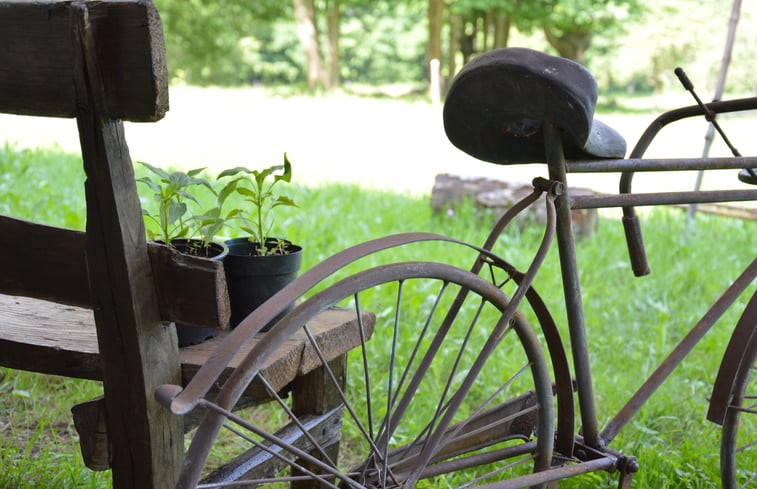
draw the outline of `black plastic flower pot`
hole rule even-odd
[[[171,241],[171,245],[180,253],[197,256],[219,261],[224,261],[228,254],[228,248],[224,243],[211,242],[209,246],[204,246],[202,241],[198,239],[192,239],[178,238]],[[179,347],[183,347],[198,344],[217,336],[218,330],[211,328],[204,328],[178,323],[176,323],[176,328]]]
[[[286,254],[257,255],[255,251],[257,244],[251,242],[246,238],[237,238],[226,241],[229,251],[224,263],[231,308],[231,315],[230,324],[232,328],[236,326],[256,308],[296,278],[301,266],[302,248],[287,241],[285,243]],[[272,325],[292,308],[294,304],[289,304],[285,310],[264,327],[263,331],[268,330]],[[278,240],[270,239],[265,243],[269,248],[275,246]]]

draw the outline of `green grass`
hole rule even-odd
[[[753,256],[756,223],[699,215],[695,229],[687,229],[682,211],[663,209],[644,215],[643,224],[653,275],[639,279],[632,277],[619,219],[601,219],[598,235],[577,242],[600,421],[604,425]],[[674,488],[719,487],[717,447],[720,439],[717,427],[705,421],[707,398],[724,347],[738,314],[732,311],[693,352],[693,360],[680,367],[611,446],[640,458],[642,469],[634,478],[637,487]],[[108,473],[94,475],[83,467],[69,410],[71,406],[101,394],[100,384],[0,369],[0,488],[108,487]],[[366,190],[348,183],[307,187],[298,186],[291,192],[300,209],[284,209],[275,229],[305,247],[303,268],[308,269],[334,252],[367,239],[404,231],[433,231],[477,244],[482,242],[494,217],[465,206],[448,215],[432,215],[427,197]],[[7,145],[0,149],[0,213],[82,230],[84,205],[80,159],[53,149],[26,150]],[[354,272],[373,263],[411,259],[442,261],[468,267],[473,254],[456,246],[434,244],[395,249],[350,268]],[[536,283],[567,339],[556,249],[552,249]],[[541,236],[541,230],[531,227],[507,232],[495,250],[524,269]],[[601,473],[566,482],[563,487],[585,487],[589,480],[597,487],[615,487],[615,478]]]

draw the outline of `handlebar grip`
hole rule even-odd
[[[690,80],[683,69],[680,67],[676,67],[674,72],[683,86],[688,92],[694,89],[693,83]]]
[[[647,276],[650,272],[638,216],[634,215],[630,217],[624,215],[622,219],[625,232],[628,250],[633,272],[636,277]]]

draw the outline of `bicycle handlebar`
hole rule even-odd
[[[717,101],[707,104],[689,106],[673,110],[662,114],[648,126],[629,155],[629,159],[640,159],[661,129],[668,124],[685,118],[703,115],[707,117],[716,114],[757,109],[757,97],[746,98],[723,101]],[[623,207],[623,223],[630,260],[635,277],[650,274],[640,223],[633,206]],[[622,172],[619,188],[620,193],[631,193],[632,182],[634,173],[633,171]],[[684,87],[692,86],[691,82],[683,71],[675,70]]]

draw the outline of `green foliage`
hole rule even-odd
[[[696,228],[687,230],[685,214],[677,209],[662,209],[641,216],[653,275],[638,279],[631,276],[621,224],[615,219],[601,221],[597,236],[576,241],[586,310],[588,341],[592,355],[601,425],[618,409],[733,279],[750,258],[735,250],[754,250],[755,222],[698,215]],[[634,478],[636,486],[657,488],[718,487],[718,427],[705,421],[707,399],[728,338],[747,295],[714,328],[686,361],[613,443],[611,447],[639,458],[643,469]],[[99,383],[0,369],[0,487],[27,488],[109,487],[109,473],[92,474],[82,465],[68,407],[103,393]],[[304,255],[303,269],[308,269],[335,252],[368,239],[404,231],[433,231],[473,243],[481,243],[494,216],[466,205],[444,215],[432,215],[427,196],[416,197],[364,189],[354,184],[291,188],[289,196],[310,211],[306,214],[283,206],[279,226],[292,229],[292,237],[313,251]],[[70,220],[60,208],[78,209],[83,220],[83,191],[71,194],[63,181],[83,182],[77,158],[54,150],[22,150],[7,146],[0,152],[3,213],[36,219],[41,215],[52,225],[66,225]],[[362,261],[344,272],[348,274],[385,261],[420,259],[470,266],[472,257],[446,245],[423,247],[413,245]],[[494,250],[522,269],[528,263],[543,232],[537,226],[509,230],[499,241]],[[556,249],[552,249],[534,284],[564,332],[565,315]],[[560,487],[616,487],[616,476],[602,472],[563,482]],[[40,181],[55,174],[57,184],[37,188]],[[30,208],[21,196],[35,202]],[[747,293],[753,293],[757,284],[752,284]]]
[[[270,38],[275,26],[276,19],[290,17],[291,3],[272,0],[263,0],[252,2],[241,0],[207,1],[201,0],[157,0],[156,4],[161,14],[164,25],[168,64],[173,77],[196,84],[238,84],[252,81],[256,76],[255,66],[248,64],[251,52],[265,46],[250,45],[250,40],[257,38],[265,40]]]
[[[347,82],[366,83],[375,84],[424,80],[426,71],[425,64],[427,32],[425,26],[425,5],[418,2],[399,2],[386,0],[367,3],[352,2],[351,6],[345,8],[342,17],[340,47],[342,60],[340,77]]]
[[[150,239],[157,239],[170,246],[174,246],[174,240],[181,238],[200,238],[206,249],[225,225],[229,217],[222,215],[223,204],[229,193],[225,188],[218,194],[208,180],[200,176],[204,168],[195,169],[185,172],[177,170],[167,171],[141,161],[141,165],[154,175],[156,179],[148,175],[138,178],[138,182],[146,185],[153,193],[153,200],[157,205],[157,211],[152,211],[148,208],[143,208],[143,214],[147,222],[157,226],[158,231],[154,232],[148,225],[147,232]],[[192,212],[188,203],[194,203],[197,209],[204,209],[199,197],[193,192],[195,188],[204,188],[216,197],[215,206],[210,209]],[[199,254],[203,250],[190,247],[188,253]]]
[[[280,182],[290,183],[292,174],[291,165],[285,152],[283,165],[275,165],[262,170],[253,170],[243,167],[238,167],[224,171],[218,176],[219,180],[228,177],[235,177],[226,184],[218,196],[224,200],[233,192],[237,192],[242,198],[248,209],[236,209],[229,214],[229,219],[234,218],[241,222],[240,228],[250,235],[249,241],[254,244],[258,255],[287,254],[286,242],[278,239],[275,247],[269,247],[269,242],[272,238],[269,234],[274,224],[274,210],[278,207],[296,207],[295,202],[288,196],[274,193],[274,186]],[[275,173],[281,170],[280,174]]]
[[[82,230],[85,224],[84,171],[80,157],[64,153],[53,148],[22,149],[6,142],[0,149],[0,214],[11,215],[38,222]],[[18,181],[25,182],[20,186]]]

